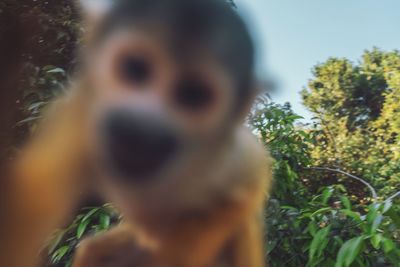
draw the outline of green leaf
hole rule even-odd
[[[392,201],[390,200],[388,200],[384,202],[384,206],[382,210],[383,215],[384,214],[391,209],[392,205]]]
[[[378,215],[375,217],[370,229],[370,233],[373,234],[377,229],[381,223],[383,218],[383,216],[382,215]]]
[[[369,210],[367,215],[367,219],[368,223],[372,224],[376,217],[378,212],[376,206],[373,204],[369,206]]]
[[[47,103],[42,101],[40,102],[36,102],[31,104],[27,109],[30,111],[34,110],[35,109],[39,108],[47,104]]]
[[[315,235],[311,243],[309,253],[309,262],[311,262],[311,263],[315,260],[315,255],[320,256],[320,255],[327,245],[329,241],[330,240],[326,237],[330,232],[331,226],[328,226],[318,231]],[[311,266],[315,265],[311,264]]]
[[[310,217],[313,217],[318,214],[323,213],[327,211],[330,211],[331,209],[331,207],[327,207],[319,209],[310,215]]]
[[[62,240],[65,234],[65,231],[58,231],[54,234],[54,238],[50,241],[48,249],[49,253],[49,254],[53,253]]]
[[[338,253],[337,257],[337,261],[335,267],[349,267],[359,254],[363,245],[364,241],[364,236],[360,236],[349,240],[344,243],[341,247]]]
[[[55,252],[54,253],[52,257],[52,261],[53,263],[57,263],[67,254],[69,250],[69,246],[64,246],[60,248]]]
[[[327,204],[327,203],[332,195],[334,191],[335,190],[331,187],[328,187],[323,191],[322,196],[322,202],[323,204]]]
[[[307,228],[309,232],[312,236],[315,236],[318,229],[317,225],[316,225],[315,221],[310,221]]]
[[[55,69],[48,70],[47,73],[65,73],[65,71],[61,68],[53,68]]]
[[[76,236],[79,240],[82,237],[90,221],[88,220],[84,220],[86,221],[81,221],[81,222],[78,227],[77,229],[77,233]]]
[[[341,210],[341,212],[349,217],[350,217],[357,221],[358,222],[362,222],[362,217],[360,216],[361,215],[353,211],[349,210]]]
[[[343,196],[339,199],[341,199],[341,202],[346,209],[351,210],[352,207],[351,204],[350,200],[345,196]]]
[[[292,116],[287,116],[286,119],[291,120],[304,119],[304,117],[297,115],[290,115]]]
[[[87,220],[99,210],[101,208],[95,208],[91,209],[83,218],[82,221],[86,221]]]
[[[380,247],[381,242],[383,237],[382,235],[378,233],[378,234],[373,235],[370,241],[371,241],[371,245],[376,249],[379,249]]]
[[[109,228],[110,224],[110,216],[108,214],[102,213],[100,216],[100,222],[101,228],[105,230]]]
[[[38,116],[31,116],[33,117],[29,117],[18,122],[17,121],[17,126],[21,126],[25,124],[39,120],[42,117]]]
[[[395,244],[391,239],[385,238],[382,241],[383,249],[385,253],[389,253],[390,252],[395,248]]]

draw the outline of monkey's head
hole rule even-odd
[[[93,123],[91,135],[94,141],[96,154],[100,158],[98,163],[117,182],[135,185],[153,185],[174,176],[179,176],[183,169],[192,167],[217,154],[219,149],[232,138],[232,129],[242,123],[255,94],[253,83],[253,45],[247,29],[242,21],[230,5],[221,0],[122,0],[112,3],[107,12],[99,12],[93,15],[90,23],[94,23],[90,35],[84,68],[92,95],[90,104]]]

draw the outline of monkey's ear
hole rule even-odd
[[[262,91],[260,84],[258,80],[254,79],[250,85],[252,88],[246,98],[242,100],[236,114],[238,121],[242,122],[249,114],[253,106],[256,99],[260,94]]]
[[[114,3],[114,1],[110,0],[77,0],[80,7],[81,7],[82,13],[84,17],[85,22],[87,23],[89,27],[92,27],[99,23],[103,18],[109,12],[112,7]]]

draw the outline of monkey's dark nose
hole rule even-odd
[[[137,114],[127,111],[112,111],[106,118],[103,125],[103,131],[105,139],[106,152],[112,168],[118,174],[125,179],[136,181],[142,181],[146,180],[153,174],[158,171],[164,166],[177,150],[177,138],[171,128],[167,126],[163,120],[142,114]]]

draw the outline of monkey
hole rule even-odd
[[[80,68],[71,82],[70,90],[49,108],[32,139],[28,142],[12,168],[13,184],[8,213],[9,227],[3,238],[0,265],[10,267],[34,267],[38,265],[38,252],[52,232],[68,219],[81,198],[94,192],[114,204],[123,216],[122,222],[106,233],[87,238],[79,244],[73,262],[73,267],[224,267],[264,267],[262,210],[271,186],[271,158],[244,123],[258,90],[254,76],[254,45],[248,29],[238,14],[223,0],[122,0],[113,2],[81,0],[87,29],[83,37],[82,60]]]

